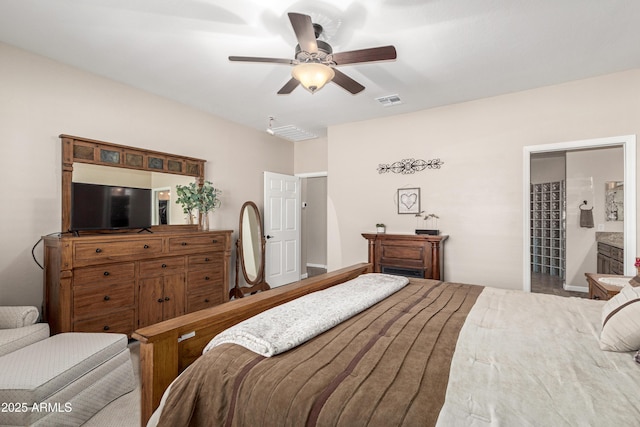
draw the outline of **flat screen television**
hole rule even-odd
[[[151,228],[151,190],[139,188],[80,183],[73,183],[71,199],[71,231],[94,230],[137,229]]]

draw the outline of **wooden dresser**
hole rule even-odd
[[[44,318],[49,323],[52,334],[71,331],[94,332],[116,332],[130,335],[136,329],[187,313],[220,304],[228,300],[229,273],[232,230],[213,231],[161,232],[139,234],[124,233],[80,236],[45,236],[45,270],[44,275],[45,299]]]
[[[386,234],[369,234],[365,233],[361,235],[369,241],[368,262],[374,264],[374,272],[378,272],[430,279],[444,280],[444,241],[449,237],[445,235],[434,236],[430,235]]]

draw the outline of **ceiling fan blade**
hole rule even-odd
[[[288,13],[291,24],[296,35],[301,50],[310,53],[317,53],[318,49],[315,35],[315,31],[310,16],[296,13]]]
[[[357,63],[377,61],[396,59],[397,56],[395,47],[390,45],[391,46],[386,46],[336,53],[332,55],[334,62],[338,65],[343,65]]]
[[[365,89],[365,87],[345,74],[338,70],[334,68],[335,75],[332,81],[351,93],[356,94],[360,92]]]
[[[280,95],[289,94],[299,85],[299,81],[294,78],[292,78],[276,93]]]
[[[230,61],[249,62],[277,63],[292,65],[296,64],[297,62],[291,59],[278,58],[256,57],[232,56],[227,57]]]

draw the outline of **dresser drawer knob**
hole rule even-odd
[[[167,265],[163,263],[161,266],[163,268],[167,268]]]
[[[594,300],[598,300],[602,298],[601,297],[597,295],[594,295],[593,298]]]
[[[109,276],[111,274],[107,271],[106,271],[102,274],[105,276]]]
[[[110,327],[107,325],[106,324],[103,328],[104,331],[106,331],[110,330]]]
[[[145,249],[148,249],[149,247],[150,246],[146,244],[142,247]]]
[[[207,297],[204,301],[205,303],[209,303],[210,301]]]
[[[165,297],[164,300],[164,301],[168,301],[171,299],[169,297]]]
[[[104,301],[108,301],[110,300],[110,296],[106,295],[105,297],[104,295]]]
[[[182,242],[181,245],[183,246],[187,246],[188,243],[186,242]]]
[[[210,280],[210,277],[209,276],[205,276],[205,280],[208,280],[206,281]]]
[[[157,301],[160,303],[164,302],[164,299],[163,298],[159,298]]]
[[[205,262],[209,262],[210,260],[210,258],[205,258],[204,260]]]
[[[97,253],[101,253],[102,251],[102,249],[100,248],[98,248],[94,251]]]
[[[213,239],[212,242],[214,244],[219,242],[215,239]]]

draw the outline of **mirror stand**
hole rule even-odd
[[[255,203],[248,201],[241,207],[239,226],[239,235],[236,244],[236,264],[235,287],[229,291],[229,298],[242,298],[247,294],[251,294],[270,289],[270,287],[264,278],[265,274],[265,249],[266,241],[263,235],[260,213]],[[240,269],[248,286],[239,286]]]

